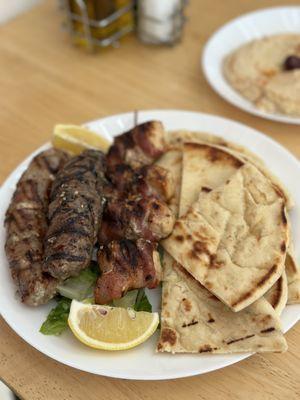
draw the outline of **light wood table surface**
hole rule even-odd
[[[62,18],[54,1],[46,1],[38,7],[0,28],[0,156],[0,183],[32,151],[48,140],[55,123],[80,123],[107,115],[138,109],[156,109],[160,108],[185,109],[206,112],[232,118],[264,132],[280,142],[296,155],[300,157],[300,127],[273,122],[249,115],[235,108],[221,99],[207,84],[199,66],[201,51],[209,36],[223,24],[234,17],[254,9],[285,4],[299,4],[299,1],[255,0],[191,0],[187,13],[189,18],[182,43],[173,48],[155,48],[142,45],[133,37],[127,39],[119,49],[112,49],[96,56],[88,54],[70,45],[67,34],[61,31],[60,26]],[[162,399],[167,400],[195,399],[216,400],[252,399],[257,400],[295,400],[300,398],[300,324],[287,333],[289,351],[282,355],[276,354],[256,355],[230,367],[201,376],[170,381],[157,381],[147,382],[110,379],[78,371],[55,362],[28,345],[13,332],[4,321],[0,318],[0,377],[25,400],[52,399],[83,400],[87,399],[118,400]]]

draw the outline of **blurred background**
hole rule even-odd
[[[42,1],[43,0],[0,0],[0,24],[4,23],[5,22],[14,17],[22,12],[27,10],[29,9],[34,5]]]

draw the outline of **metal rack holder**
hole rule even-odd
[[[88,50],[94,51],[96,47],[118,46],[119,40],[135,28],[131,25],[125,26],[121,28],[116,32],[105,38],[99,39],[92,36],[92,28],[107,28],[125,14],[133,10],[135,6],[135,1],[132,1],[127,5],[117,10],[106,18],[99,20],[90,19],[88,13],[86,3],[82,0],[73,0],[77,5],[81,15],[73,13],[70,8],[70,4],[68,0],[60,0],[59,3],[60,7],[65,13],[67,18],[64,27],[68,30],[71,37],[75,38],[84,39]],[[73,25],[77,22],[81,23],[83,27],[83,32],[76,32]]]
[[[128,24],[120,28],[105,38],[95,38],[92,31],[96,28],[102,29],[109,27],[120,18],[127,13],[132,12],[135,20],[137,20],[137,34],[140,40],[146,43],[155,44],[172,45],[176,43],[180,40],[182,32],[186,19],[184,13],[184,9],[189,0],[182,0],[179,8],[165,20],[161,20],[148,15],[143,14],[141,9],[137,5],[137,1],[131,1],[125,6],[115,11],[107,17],[100,20],[91,19],[89,16],[86,1],[82,0],[71,0],[76,4],[78,11],[77,13],[72,12],[70,0],[59,0],[60,7],[66,16],[66,20],[64,26],[68,31],[71,37],[76,40],[82,39],[87,50],[93,51],[98,47],[104,48],[110,46],[118,47],[120,38],[136,29],[134,24]],[[163,40],[156,37],[149,32],[143,29],[142,19],[150,22],[155,25],[169,23],[172,28],[168,39]],[[81,24],[82,29],[78,31],[74,28],[76,23]]]

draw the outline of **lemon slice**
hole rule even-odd
[[[71,329],[78,340],[90,347],[106,350],[123,350],[132,348],[146,341],[156,330],[159,323],[159,318],[158,313],[140,312],[136,312],[132,309],[127,309],[107,306],[86,304],[73,300],[71,306],[68,322]]]
[[[65,125],[59,124],[54,127],[52,142],[54,147],[59,149],[64,150],[72,154],[76,155],[87,149],[94,149],[101,150],[106,153],[110,145],[110,142],[96,133],[89,130],[80,126],[72,125]]]

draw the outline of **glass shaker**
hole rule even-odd
[[[134,8],[135,2],[128,0],[61,0],[61,8],[65,11],[67,18],[67,27],[72,37],[75,44],[82,46],[93,51],[96,47],[105,47],[117,44],[119,39],[134,30]]]
[[[187,3],[187,0],[138,0],[137,5],[137,32],[139,39],[145,43],[154,44],[159,44],[172,45],[179,41],[182,35],[182,32],[185,20],[184,13],[184,9]]]

